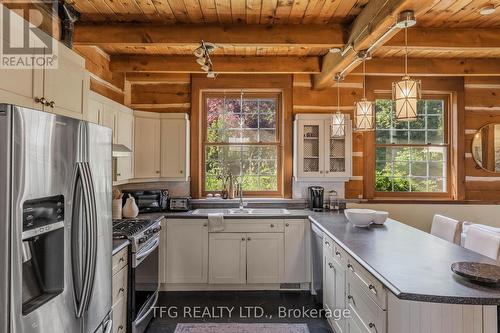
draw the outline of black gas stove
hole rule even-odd
[[[113,221],[113,238],[118,239],[124,239],[133,236],[143,230],[150,226],[154,221],[150,219],[118,219]]]
[[[118,239],[129,239],[131,243],[131,249],[133,253],[137,253],[143,248],[148,246],[149,241],[158,236],[161,229],[160,220],[156,219],[136,218],[134,219],[121,219],[113,220],[113,238]]]

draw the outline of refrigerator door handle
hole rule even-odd
[[[87,310],[90,302],[95,278],[95,273],[97,257],[97,245],[98,241],[97,224],[97,214],[95,194],[95,190],[90,167],[88,162],[83,162],[83,168],[84,180],[88,190],[86,195],[90,211],[88,222],[90,243],[89,252],[90,264],[87,279],[87,286],[84,300],[83,309],[85,311]]]
[[[85,310],[86,298],[88,293],[89,275],[92,263],[91,261],[90,250],[92,246],[92,240],[90,236],[92,233],[90,219],[92,214],[88,194],[89,190],[88,185],[85,179],[84,166],[82,162],[77,162],[73,196],[73,214],[71,250],[72,254],[72,266],[75,297],[76,314],[77,318],[82,317]],[[83,208],[85,216],[85,221],[83,221],[82,214],[80,208]],[[79,224],[84,222],[84,228]],[[79,235],[84,231],[86,235]]]

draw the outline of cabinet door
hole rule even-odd
[[[284,268],[284,241],[282,233],[249,233],[247,236],[247,283],[280,283],[282,280]]]
[[[242,233],[211,233],[209,239],[209,284],[242,284],[246,283],[246,234]]]
[[[45,107],[48,111],[75,118],[83,119],[84,107],[84,100],[86,100],[87,92],[89,88],[89,78],[84,68],[84,61],[70,50],[61,44],[58,44],[58,67],[55,69],[44,69],[44,97],[50,102],[54,102],[54,108]]]
[[[283,283],[299,283],[308,282],[308,269],[309,261],[307,255],[307,245],[306,230],[307,222],[303,220],[285,220],[284,245],[285,245],[284,276]]]
[[[100,124],[101,125],[112,129],[113,132],[112,137],[113,143],[117,143],[116,137],[117,129],[117,117],[116,110],[110,106],[108,105],[102,105],[102,111],[99,116]]]
[[[126,180],[134,178],[133,177],[132,162],[132,156],[125,156],[123,157],[116,157],[116,181],[122,181]]]
[[[324,136],[325,138],[324,129],[324,120],[305,120],[299,122],[298,127],[298,177],[320,177],[324,176]]]
[[[167,273],[166,275],[167,269],[167,221],[166,219],[162,219],[161,224],[160,238],[159,259],[159,280],[160,284],[163,283],[167,283]]]
[[[339,264],[336,260],[332,261],[334,273],[333,290],[333,309],[340,309],[344,310],[346,307],[346,271],[344,267]],[[345,319],[333,320],[333,317],[331,320],[333,327],[334,325],[335,332],[340,333],[344,332],[345,328]]]
[[[324,154],[325,158],[324,162],[325,164],[324,168],[326,177],[350,177],[350,173],[351,163],[350,159],[351,155],[351,135],[352,137],[350,121],[348,115],[344,115],[346,124],[344,137],[331,137],[331,130],[330,121],[325,120],[325,143],[324,147],[325,151]]]
[[[329,254],[325,254],[323,260],[323,296],[324,308],[334,312],[335,308],[335,304],[334,297],[335,293],[334,289],[335,285],[335,270],[333,264],[333,257]]]
[[[191,220],[183,219],[167,219],[167,257],[166,261],[167,265],[166,273],[167,277],[167,283],[179,283],[183,284],[190,283],[208,283],[208,221],[203,219],[195,219]]]
[[[185,119],[163,119],[161,122],[161,178],[170,178],[184,180],[188,177],[186,170],[187,164],[187,127]]]
[[[134,116],[126,112],[117,111],[117,132],[116,137],[117,143],[125,145],[129,149],[133,150],[133,142],[134,120]]]
[[[93,99],[89,99],[88,104],[87,111],[85,116],[85,120],[98,124],[101,124],[100,119],[101,115],[103,112],[103,104]]]
[[[158,178],[160,175],[160,122],[158,119],[137,117],[135,120],[134,143],[134,168],[135,178]]]

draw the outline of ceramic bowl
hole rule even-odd
[[[373,223],[379,225],[380,225],[384,224],[387,219],[389,215],[389,213],[384,211],[375,211],[373,214]]]
[[[358,227],[367,227],[372,223],[374,214],[376,212],[375,210],[365,209],[345,209],[344,213],[349,222]]]

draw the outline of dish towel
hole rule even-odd
[[[224,217],[223,213],[209,213],[208,215],[209,231],[212,232],[220,232],[224,230],[225,228],[224,221]]]

